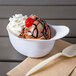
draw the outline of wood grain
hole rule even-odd
[[[15,14],[22,13],[23,15],[27,14],[28,15],[33,13],[34,14],[38,15],[43,18],[56,19],[76,19],[76,6],[0,6],[0,18],[8,18],[13,15]]]
[[[70,29],[70,34],[69,32],[68,36],[76,36],[76,20],[46,20],[47,23],[54,25],[65,25],[69,27]],[[8,19],[0,19],[0,36],[8,36],[7,32],[6,27],[8,23]]]
[[[0,0],[0,5],[76,5],[76,0],[43,0],[45,1],[41,0]]]
[[[0,76],[6,76],[6,73],[10,70],[14,68],[15,66],[19,64],[19,62],[9,62],[11,63],[7,62],[0,62]]]
[[[76,44],[76,38],[62,38],[62,40],[64,40],[73,44]]]

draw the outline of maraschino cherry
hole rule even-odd
[[[26,27],[30,27],[33,23],[35,20],[29,17],[29,19],[28,17],[25,21],[25,25]]]

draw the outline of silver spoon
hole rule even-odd
[[[76,44],[74,44],[64,49],[63,50],[63,51],[54,55],[43,61],[31,69],[26,75],[27,76],[28,76],[40,69],[48,63],[52,61],[61,56],[72,57],[76,56]]]

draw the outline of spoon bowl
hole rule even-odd
[[[62,52],[63,55],[70,57],[76,56],[76,44],[74,44],[64,49]]]

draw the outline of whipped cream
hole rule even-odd
[[[22,14],[16,14],[11,17],[9,19],[10,22],[8,24],[8,30],[14,34],[18,36],[19,36],[22,30],[25,26],[25,21],[27,17],[27,15],[23,16]]]

